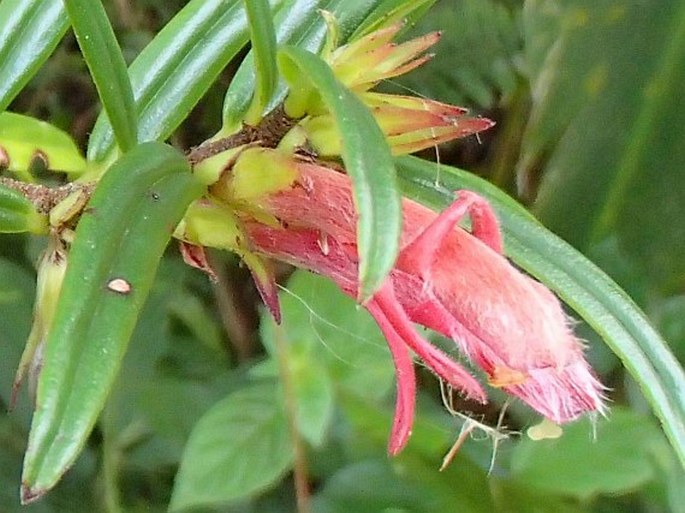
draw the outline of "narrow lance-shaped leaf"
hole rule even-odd
[[[10,103],[29,81],[52,53],[68,28],[68,21],[62,0],[2,0],[0,4],[0,78],[0,112],[5,110]]]
[[[250,107],[246,116],[246,124],[255,125],[259,122],[276,86],[278,75],[276,60],[276,36],[271,11],[267,0],[244,0],[245,7],[250,27],[250,34],[256,72],[256,86]]]
[[[165,139],[184,120],[200,98],[204,95],[220,72],[246,43],[248,39],[248,26],[241,0],[192,0],[155,36],[130,66],[129,72],[138,114],[138,132],[140,141],[159,140]],[[114,142],[111,125],[105,116],[99,116],[89,142],[87,158],[93,161],[103,161],[111,157]],[[277,5],[279,0],[271,0],[271,6]]]
[[[335,120],[342,139],[342,157],[347,171],[351,176],[354,187],[354,196],[358,214],[357,234],[358,242],[360,282],[358,296],[361,301],[367,300],[379,289],[394,264],[398,251],[401,226],[401,205],[397,185],[394,166],[389,147],[381,131],[369,110],[356,96],[337,80],[329,66],[316,55],[295,47],[289,46],[282,49],[279,58],[283,75],[290,83],[297,83],[301,77],[306,76],[314,86]]]
[[[190,173],[188,163],[178,151],[160,143],[147,143],[136,147],[111,167],[101,180],[79,221],[53,323],[46,338],[43,365],[38,381],[36,407],[31,427],[22,480],[22,499],[24,503],[37,499],[54,485],[77,457],[96,421],[115,378],[139,313],[150,289],[159,261],[173,231],[191,201],[200,196],[202,188]]]
[[[113,128],[117,144],[123,152],[127,151],[137,143],[137,119],[132,90],[127,71],[127,67],[101,0],[64,0],[71,24],[82,52],[94,81],[101,101]]]
[[[411,198],[440,210],[453,201],[453,191],[462,188],[472,189],[486,196],[498,211],[505,236],[506,254],[517,264],[551,288],[583,318],[601,336],[639,384],[681,461],[685,465],[685,374],[665,342],[630,298],[605,274],[584,256],[546,229],[526,212],[524,208],[488,182],[460,170],[441,166],[440,185],[435,184],[436,165],[411,157],[398,158],[398,170],[403,190]]]
[[[238,129],[245,117],[246,113],[255,94],[256,77],[253,50],[251,50],[243,61],[232,79],[225,96],[223,110],[223,125],[222,130],[218,135],[219,137],[226,136]],[[309,0],[290,0],[276,14],[273,21],[275,28],[276,44],[290,43],[295,44],[294,39],[298,38],[299,33],[316,18],[320,18],[317,5]],[[275,97],[282,99],[285,93],[285,88],[281,82],[277,91],[272,95],[271,102],[273,102]]]

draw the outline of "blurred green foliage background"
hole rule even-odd
[[[17,490],[31,409],[25,395],[12,413],[0,415],[0,512],[166,511],[169,503],[178,511],[276,512],[295,511],[292,475],[293,446],[283,414],[275,340],[284,337],[312,490],[314,512],[569,512],[685,512],[685,476],[632,380],[593,332],[581,324],[576,328],[588,342],[590,359],[612,392],[611,421],[579,422],[567,428],[563,439],[533,442],[523,432],[538,420],[520,404],[510,407],[504,423],[517,433],[499,443],[491,470],[493,439],[475,437],[465,443],[454,462],[443,472],[437,472],[442,457],[457,437],[463,420],[444,411],[438,385],[429,373],[423,373],[418,422],[408,448],[394,460],[384,454],[391,416],[394,376],[385,344],[373,321],[324,279],[282,268],[284,328],[278,331],[262,311],[248,274],[232,256],[211,255],[221,272],[216,286],[181,263],[175,251],[169,251],[138,327],[117,385],[87,450],[56,490],[34,506],[19,507]],[[499,122],[488,134],[425,152],[424,157],[472,170],[525,201],[544,224],[589,256],[628,291],[651,318],[681,360],[685,359],[685,103],[681,95],[685,78],[685,3],[677,0],[441,0],[410,32],[444,31],[433,60],[412,74],[381,86],[388,91],[405,91],[464,106]],[[56,123],[84,146],[99,109],[96,92],[71,34],[9,109]],[[0,248],[0,400],[5,410],[13,376],[30,325],[38,242],[29,238],[4,236]],[[131,61],[185,2],[177,0],[110,0],[105,2],[126,58]],[[231,64],[171,140],[185,150],[219,130],[224,93],[236,67]],[[503,397],[486,409],[456,402],[455,406],[492,425],[497,423]]]

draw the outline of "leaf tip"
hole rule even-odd
[[[20,493],[21,505],[25,506],[34,502],[41,498],[45,494],[47,490],[43,489],[39,489],[33,488],[26,482],[22,482],[21,487]]]

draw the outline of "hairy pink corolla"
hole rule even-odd
[[[413,421],[416,386],[410,349],[442,379],[470,398],[484,403],[488,399],[482,385],[458,363],[418,334],[412,323],[417,323],[453,339],[465,355],[486,373],[489,384],[521,399],[544,416],[557,423],[569,422],[586,412],[604,412],[602,388],[583,356],[583,346],[573,333],[559,301],[546,287],[516,269],[502,254],[502,242],[497,219],[487,201],[471,191],[458,191],[454,203],[440,214],[408,199],[403,199],[403,227],[399,257],[384,286],[364,305],[377,321],[388,342],[397,372],[397,403],[389,449],[392,454],[399,452],[409,437]],[[356,238],[356,216],[350,179],[347,175],[312,162],[298,162],[289,168],[290,185],[259,195],[250,194],[251,212],[237,213],[249,250],[329,277],[347,294],[356,299],[358,292],[358,258]],[[236,191],[230,182],[243,180],[242,173],[251,173],[251,181],[261,169],[238,165],[226,178],[229,182],[216,192]],[[467,213],[471,220],[471,232],[461,228],[457,223]],[[255,208],[262,213],[255,217]]]

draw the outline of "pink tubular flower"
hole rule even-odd
[[[400,253],[395,266],[383,287],[365,306],[377,321],[387,340],[397,372],[397,404],[389,447],[390,454],[397,454],[407,442],[413,421],[416,386],[410,349],[441,378],[468,397],[484,403],[487,399],[482,385],[460,365],[419,335],[412,323],[420,324],[453,339],[465,355],[486,373],[489,384],[519,398],[556,424],[571,421],[585,412],[603,411],[602,386],[594,376],[583,356],[583,345],[573,334],[558,299],[541,284],[518,271],[502,254],[502,242],[497,219],[488,203],[474,192],[458,191],[455,202],[440,215],[406,198],[403,204],[403,228]],[[312,163],[300,162],[295,165],[290,185],[250,199],[262,214],[237,213],[247,243],[251,251],[330,277],[349,296],[358,297],[358,258],[356,242],[356,217],[349,176]],[[466,213],[470,216],[473,228],[470,233],[456,224]],[[240,170],[235,168],[228,181],[241,181]]]

